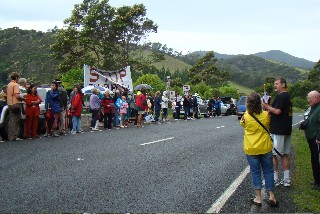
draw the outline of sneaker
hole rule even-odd
[[[72,134],[76,134],[78,132],[74,131],[69,132]]]
[[[44,136],[45,137],[50,137],[50,134],[49,133],[45,133]]]
[[[80,131],[76,131],[76,133],[84,133],[84,131],[82,130],[78,130]]]
[[[61,136],[57,133],[55,133],[54,132],[53,137],[59,137]]]
[[[120,128],[124,128],[125,127],[121,125]]]
[[[99,131],[99,129],[97,128],[93,128],[90,130],[95,131]]]
[[[291,185],[291,181],[289,180],[284,180],[283,182],[283,186],[286,187],[290,187]]]
[[[274,181],[274,183],[276,187],[280,185],[281,181],[280,183],[279,179],[278,179]]]

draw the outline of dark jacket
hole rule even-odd
[[[53,113],[57,113],[61,112],[60,101],[60,92],[58,90],[54,91],[51,90],[47,92],[45,102],[45,109],[48,110],[50,108]]]
[[[193,107],[198,107],[198,104],[197,97],[194,97],[193,100]]]
[[[188,98],[184,97],[183,103],[183,107],[188,108],[190,108],[190,103]]]
[[[58,89],[60,93],[60,106],[65,108],[67,107],[68,99],[67,91],[62,87],[60,86]]]
[[[318,103],[311,108],[307,123],[305,132],[305,136],[308,140],[312,140],[316,139],[320,140],[320,103]]]
[[[158,95],[157,97],[156,95],[154,103],[155,107],[155,111],[160,111],[161,109],[161,99]]]

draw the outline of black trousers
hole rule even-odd
[[[104,113],[104,126],[105,130],[106,128],[110,129],[112,128],[112,124],[113,120],[112,121],[113,115],[112,113]]]
[[[308,140],[309,147],[310,149],[311,157],[311,161],[313,174],[314,180],[316,184],[320,185],[320,169],[319,150],[320,145],[316,143],[316,142],[315,138],[314,140]]]
[[[176,110],[175,119],[180,119],[180,106],[179,106],[175,108]]]

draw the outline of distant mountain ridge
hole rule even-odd
[[[281,63],[285,63],[292,66],[306,69],[310,69],[313,68],[316,63],[305,59],[296,57],[282,51],[278,50],[271,50],[269,51],[256,53],[250,55],[254,55],[262,58],[271,60],[276,61]],[[215,52],[215,56],[218,60],[221,59],[228,59],[239,56],[243,56],[244,54],[233,55],[223,54]],[[199,54],[200,56],[204,56],[208,51],[196,51],[192,53]]]

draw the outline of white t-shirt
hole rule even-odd
[[[169,99],[164,96],[162,96],[162,100],[161,107],[164,108],[168,108],[168,101]]]

